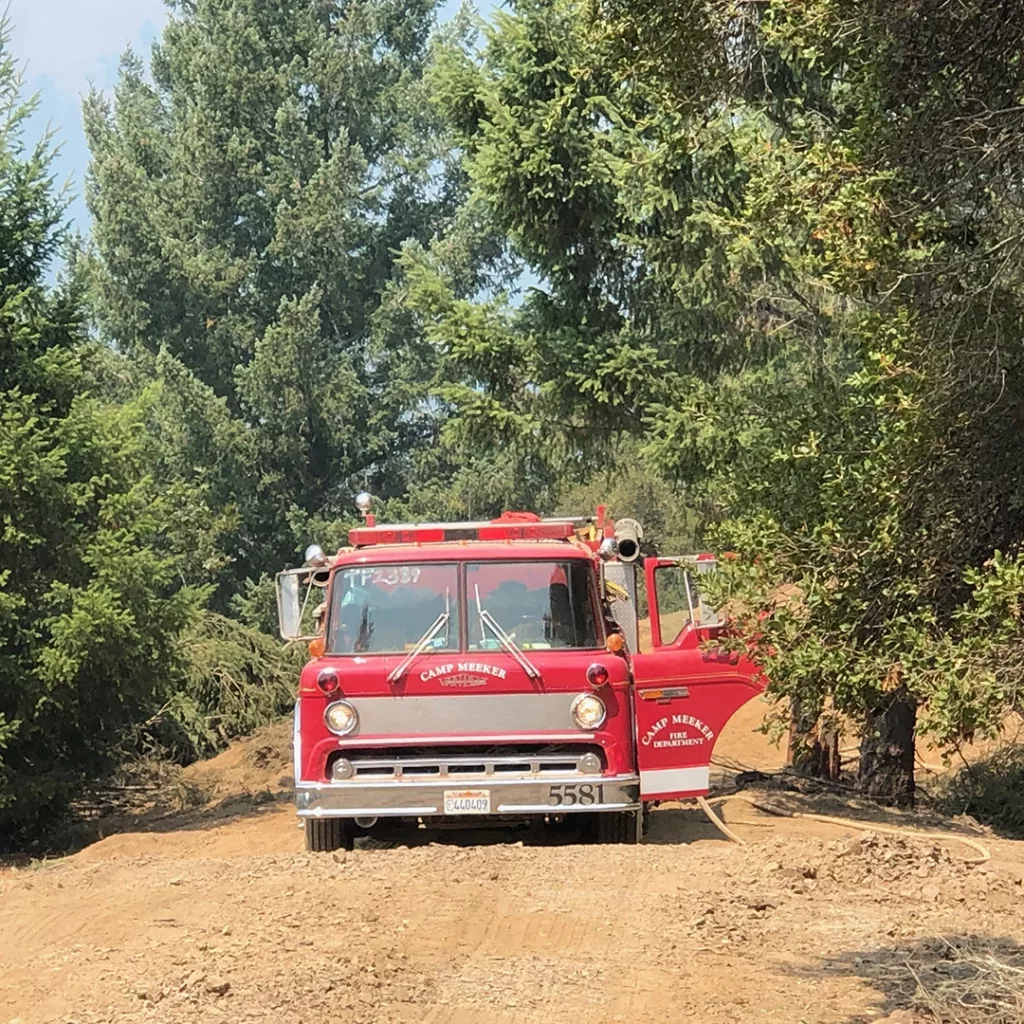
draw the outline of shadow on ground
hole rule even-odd
[[[1024,1019],[1024,948],[1014,940],[970,935],[948,935],[926,939],[913,944],[848,952],[809,968],[793,967],[786,972],[811,982],[836,975],[860,979],[876,991],[875,1012],[848,1017],[842,1024],[866,1024],[883,1021],[895,1024],[1020,1024]]]
[[[79,823],[75,831],[75,850],[107,837],[124,833],[167,833],[217,829],[237,821],[259,815],[269,809],[292,804],[291,778],[281,777],[273,789],[226,794],[202,804],[197,794],[195,806],[159,804],[141,815],[123,815]],[[591,815],[580,815],[559,823],[538,824],[534,826],[497,824],[493,827],[403,827],[399,833],[378,837],[382,845],[420,846],[432,843],[457,846],[500,845],[548,846],[592,843],[594,828]],[[740,794],[764,806],[795,815],[825,814],[868,825],[937,830],[971,835],[976,831],[935,813],[895,811],[840,797],[745,790]],[[644,844],[681,846],[700,841],[729,842],[697,805],[672,803],[651,812]],[[753,841],[752,828],[768,832],[778,826],[780,820],[738,801],[716,806],[716,811],[727,824],[733,824]]]

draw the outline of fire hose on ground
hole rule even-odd
[[[913,828],[897,828],[870,823],[856,819],[789,810],[765,803],[745,794],[739,793],[717,797],[710,801],[700,796],[697,802],[715,827],[731,841],[741,845],[748,845],[745,840],[736,835],[722,820],[711,806],[733,800],[744,802],[765,814],[782,817],[807,819],[864,832],[878,833],[924,840],[962,843],[975,851],[979,856],[965,859],[963,863],[976,865],[985,863],[991,859],[990,851],[979,842],[964,836],[946,832],[922,832]]]

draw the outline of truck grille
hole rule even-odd
[[[572,775],[592,777],[601,773],[606,765],[599,746],[581,745],[570,749],[548,747],[506,750],[477,750],[462,748],[453,751],[415,752],[404,750],[381,756],[382,752],[363,755],[356,751],[344,751],[332,760],[330,774],[335,781],[357,782],[455,780],[510,778],[537,778]]]
[[[360,735],[380,737],[398,736],[407,737],[412,733],[419,736],[447,736],[487,733],[536,733],[569,731],[575,733],[579,731],[570,711],[577,692],[534,692],[509,694],[467,693],[426,696],[391,696],[353,697],[348,701],[358,710]]]

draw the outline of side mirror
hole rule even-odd
[[[287,570],[277,574],[276,583],[279,624],[279,631],[282,638],[289,642],[316,639],[322,626],[322,617],[317,621],[310,606],[310,599],[314,586],[325,586],[326,580],[319,584],[309,566],[304,568]]]
[[[639,633],[637,577],[637,567],[635,562],[611,561],[601,566],[605,594],[608,600],[611,617],[620,628],[630,652],[639,653]]]

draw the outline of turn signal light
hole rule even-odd
[[[598,662],[590,665],[587,671],[587,679],[591,686],[595,688],[599,688],[608,684],[609,680],[609,673],[607,668]]]
[[[621,633],[610,633],[606,639],[606,650],[611,653],[617,654],[622,652],[625,648],[625,639]]]
[[[339,680],[337,674],[334,669],[325,669],[319,673],[317,680],[317,686],[326,694],[330,694],[336,692],[339,688]]]
[[[318,658],[322,657],[325,651],[325,641],[321,636],[310,641],[308,647],[309,653],[312,658]]]

